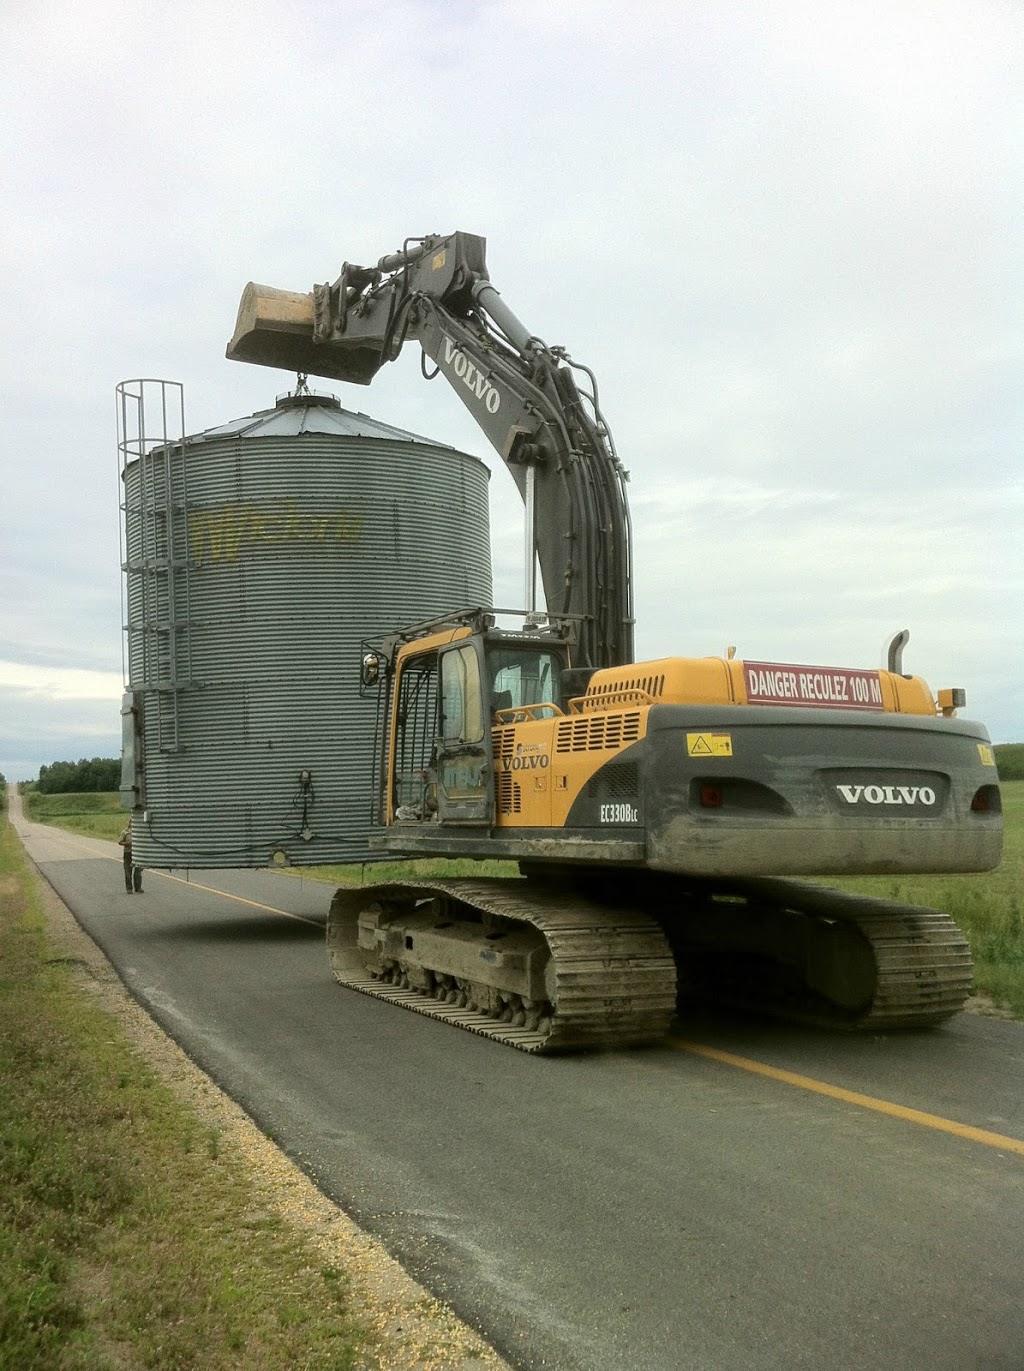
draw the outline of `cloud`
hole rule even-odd
[[[123,684],[120,674],[76,668],[39,666],[0,660],[0,691],[27,696],[40,700],[60,702],[71,701],[119,701],[123,692]]]

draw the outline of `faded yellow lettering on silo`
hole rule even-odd
[[[206,560],[207,554],[212,561],[235,561],[244,535],[244,524],[239,507],[235,505],[225,505],[217,509],[190,512],[189,523],[192,555],[199,562]]]
[[[300,509],[293,498],[283,498],[270,505],[262,505],[251,502],[229,502],[214,508],[189,511],[189,540],[192,557],[198,564],[223,562],[234,563],[240,554],[257,550],[264,544],[311,542],[330,544],[353,543],[359,540],[363,524],[363,515],[344,509],[329,511]]]
[[[344,513],[337,513],[331,518],[332,530],[332,535],[336,541],[356,542],[360,536],[362,525],[362,517]]]
[[[267,536],[266,529],[266,516],[262,508],[250,504],[245,506],[245,513],[248,519],[247,535],[253,541],[265,541]]]

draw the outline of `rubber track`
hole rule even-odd
[[[876,992],[870,1009],[849,1026],[861,1031],[934,1026],[961,1010],[970,992],[974,968],[967,939],[952,919],[941,911],[835,891],[822,891],[822,906],[815,911],[856,926],[871,947],[875,957],[877,973]],[[819,1021],[832,1026],[831,1018]]]
[[[730,891],[795,912],[855,926],[871,947],[876,967],[876,987],[871,1006],[859,1016],[848,1017],[821,1011],[820,1005],[776,1005],[753,996],[727,996],[731,1004],[822,1027],[861,1031],[930,1027],[942,1022],[961,1010],[970,992],[974,965],[965,934],[948,915],[938,910],[889,901],[804,883],[767,880],[736,883]]]
[[[666,1035],[675,1010],[677,980],[670,944],[656,921],[641,911],[606,908],[581,896],[513,880],[453,879],[338,889],[328,918],[328,948],[335,977],[344,986],[531,1053],[548,1053],[600,1047],[616,1048],[659,1040]],[[547,1032],[518,1028],[482,1013],[444,1004],[416,991],[394,987],[369,976],[354,954],[358,912],[373,902],[408,902],[441,896],[477,911],[529,924],[541,930],[548,944],[556,973],[555,1014]]]

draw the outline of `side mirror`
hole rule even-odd
[[[361,666],[361,682],[364,687],[371,687],[377,685],[380,679],[383,665],[381,657],[374,653],[365,653],[362,659]]]

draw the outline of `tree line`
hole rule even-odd
[[[96,758],[73,761],[56,761],[49,765],[41,765],[36,790],[44,794],[94,792],[107,792],[117,790],[120,784],[121,770],[120,759]]]
[[[97,758],[81,759],[77,762],[57,761],[48,766],[41,766],[36,787],[37,791],[46,794],[114,791],[119,789],[121,773],[120,759]],[[1024,779],[1024,744],[1003,744],[995,746],[994,750],[1001,780]],[[0,788],[5,784],[0,774]]]

